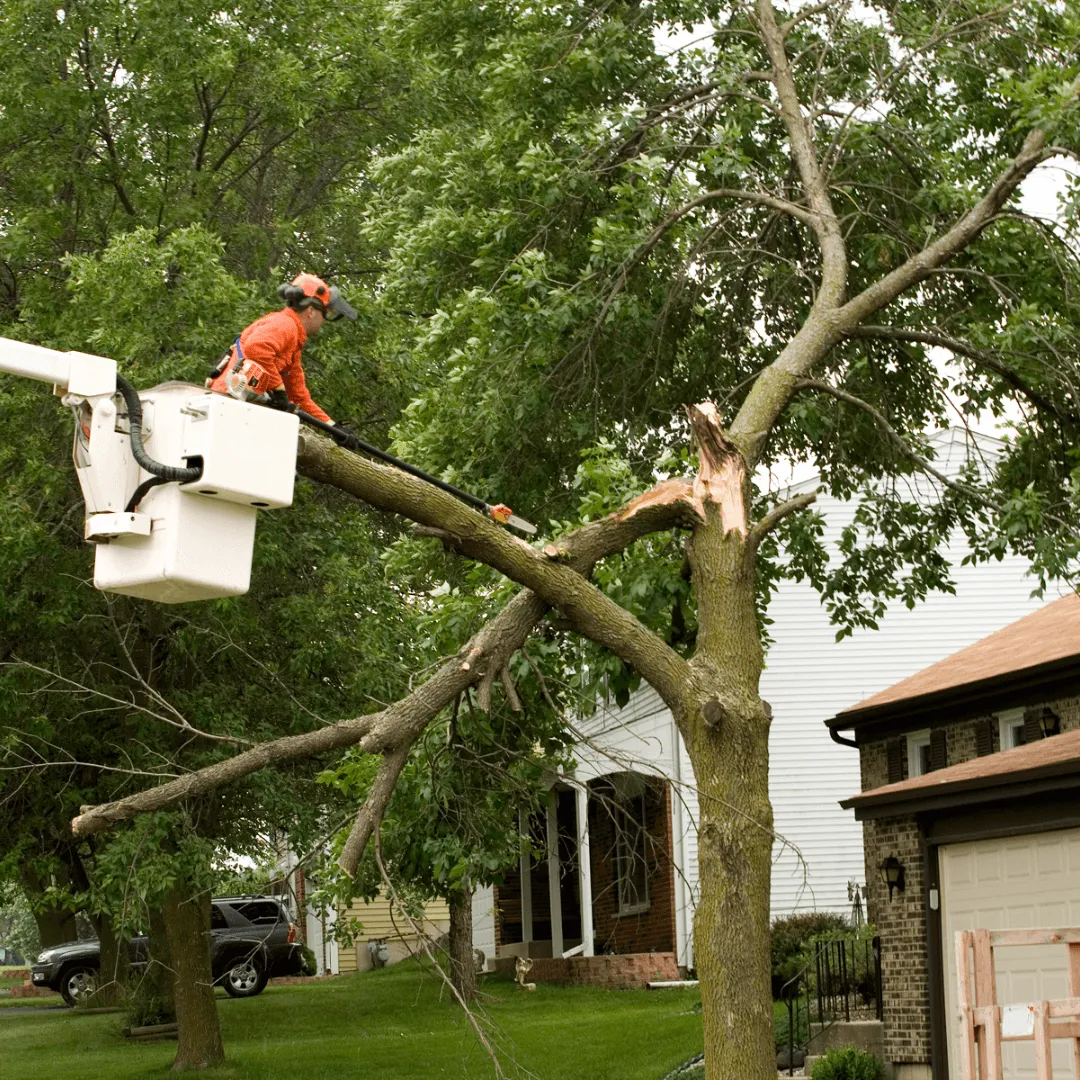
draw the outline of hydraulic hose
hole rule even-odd
[[[128,410],[131,451],[136,461],[142,469],[164,482],[192,482],[201,478],[203,470],[201,465],[184,467],[168,466],[160,463],[149,457],[144,448],[142,438],[142,425],[143,419],[142,406],[137,392],[130,382],[118,374],[116,378],[117,387],[124,400]]]
[[[125,513],[134,513],[141,501],[150,490],[155,487],[169,482],[165,477],[159,476],[152,476],[138,485],[128,502],[125,508]]]

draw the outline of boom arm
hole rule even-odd
[[[114,394],[116,389],[116,363],[113,359],[75,352],[62,352],[15,340],[0,338],[0,372],[26,377],[55,385],[60,391],[87,398]]]

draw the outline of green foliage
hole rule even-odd
[[[777,1052],[786,1051],[790,1046],[805,1047],[809,1037],[810,1016],[804,1001],[792,1001],[792,1009],[789,1014],[787,1001],[774,1001],[773,1006],[773,1018],[774,1044]]]
[[[852,1047],[828,1050],[815,1064],[812,1073],[812,1080],[880,1080],[883,1075],[882,1064],[871,1054]]]
[[[799,913],[774,919],[771,925],[770,954],[774,974],[781,974],[791,962],[799,960],[806,952],[813,940],[829,933],[851,933],[850,923],[844,915],[834,912],[822,912]],[[792,971],[787,977],[791,977],[796,973]]]
[[[4,902],[0,903],[0,946],[18,954],[28,963],[33,962],[41,948],[40,937],[30,904],[23,894],[19,891],[12,889]]]

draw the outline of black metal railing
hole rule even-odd
[[[880,971],[880,938],[851,937],[825,940],[816,945],[806,965],[780,988],[780,999],[787,1005],[787,1067],[790,1075],[794,1075],[796,1050],[808,1052],[812,1042],[834,1023],[856,1019],[882,1019],[882,995]]]

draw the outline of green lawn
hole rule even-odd
[[[218,999],[228,1062],[213,1075],[244,1080],[329,1080],[339,1077],[385,1080],[492,1077],[493,1070],[462,1015],[437,982],[409,963],[383,970],[322,983],[268,988],[259,998],[247,1000]],[[483,1010],[501,1050],[508,1075],[549,1080],[656,1080],[703,1048],[697,990],[609,991],[539,986],[534,994],[519,991],[509,982],[484,982]],[[163,1075],[176,1047],[171,1043],[129,1044],[120,1034],[119,1015],[84,1016],[67,1011],[0,1018],[0,1043],[4,1080],[41,1080],[42,1076],[78,1080],[125,1080]]]

